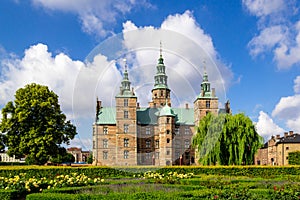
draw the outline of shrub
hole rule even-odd
[[[288,155],[288,161],[290,165],[300,165],[300,151],[296,151],[294,152],[289,152]]]

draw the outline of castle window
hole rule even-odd
[[[170,151],[169,150],[165,153],[168,155],[170,155]]]
[[[167,130],[167,134],[170,134],[170,130]]]
[[[286,160],[288,160],[288,156],[287,155]]]
[[[161,96],[163,96],[163,90],[161,90]]]
[[[175,157],[176,159],[180,158],[180,154],[177,150],[175,153]]]
[[[128,133],[129,131],[129,125],[128,124],[124,124],[124,133]]]
[[[185,140],[185,148],[189,148],[190,146],[190,141],[189,140]]]
[[[176,148],[180,148],[180,140],[175,140],[175,146]]]
[[[151,140],[146,140],[146,148],[150,148],[151,144]]]
[[[103,140],[103,148],[108,148],[108,140]]]
[[[170,122],[170,118],[167,118],[167,124],[171,123]]]
[[[108,127],[103,127],[103,134],[106,134],[104,135],[108,134]]]
[[[179,129],[180,128],[175,128],[175,134],[178,135],[180,134]]]
[[[159,140],[156,140],[155,143],[155,148],[159,148]]]
[[[108,158],[108,152],[107,151],[103,151],[103,160],[107,160]]]
[[[124,111],[124,118],[127,119],[128,117],[128,111]]]
[[[167,143],[170,143],[170,139],[168,137],[167,139]]]
[[[289,150],[289,147],[286,147],[286,150]]]
[[[151,157],[151,153],[150,152],[146,152],[146,158],[148,161]]]
[[[128,159],[129,157],[129,152],[130,151],[126,150],[124,152],[124,159]]]
[[[129,145],[129,139],[128,138],[124,138],[124,147],[128,147]]]
[[[93,128],[93,135],[95,135],[95,132],[96,128],[94,126]]]
[[[189,127],[185,127],[185,133],[186,135],[190,134],[190,128]]]
[[[128,99],[124,99],[124,107],[128,107]]]
[[[146,127],[146,134],[150,134],[150,127]]]
[[[95,141],[93,141],[93,149],[95,149],[96,148]]]
[[[155,154],[155,159],[159,159],[160,155],[159,151],[158,153],[157,151]]]
[[[210,101],[206,101],[206,108],[210,108]]]

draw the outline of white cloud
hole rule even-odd
[[[284,121],[285,123],[287,128],[296,132],[300,132],[300,101],[299,86],[300,80],[299,76],[297,76],[294,81],[294,88],[295,94],[292,96],[282,97],[275,107],[273,111],[272,112],[272,117],[277,118]]]
[[[294,81],[294,91],[297,95],[298,94],[300,93],[300,76],[297,76]]]
[[[279,102],[276,106],[272,113],[272,116],[283,120],[286,122],[286,126],[291,130],[293,130],[297,132],[300,132],[300,96],[299,94],[293,95],[295,96],[282,97]]]
[[[107,60],[106,57],[100,55],[96,56],[93,62],[86,64],[80,61],[75,61],[63,53],[53,56],[46,45],[42,44],[36,44],[25,50],[25,56],[21,59],[15,58],[5,59],[1,61],[2,69],[0,83],[0,104],[4,104],[8,101],[13,100],[13,96],[17,89],[33,82],[47,86],[57,94],[58,94],[60,103],[64,112],[70,117],[74,117],[85,116],[94,116],[95,91],[97,87],[97,84],[103,84],[108,86],[113,84],[120,78],[120,74],[116,68],[116,66]],[[104,88],[101,93],[103,96],[111,94],[111,90]],[[103,78],[99,80],[103,74],[103,77],[110,77],[114,75],[115,79]]]
[[[151,8],[151,4],[144,0],[140,1],[128,0],[100,0],[102,1],[94,0],[62,0],[32,0],[34,5],[41,6],[47,9],[52,10],[56,10],[75,13],[79,18],[82,24],[83,30],[88,33],[93,33],[100,36],[104,36],[111,32],[110,28],[115,22],[116,24],[116,19],[121,17],[127,13],[132,12],[136,8],[141,6]]]
[[[267,0],[243,0],[243,3],[249,11],[252,14],[256,16],[260,17],[272,14],[280,11],[284,9],[285,6],[284,1],[285,0],[271,0],[273,1]]]
[[[262,111],[260,111],[259,114],[258,121],[256,124],[257,131],[260,135],[266,139],[271,139],[269,138],[273,135],[283,134],[284,130],[276,124],[270,116],[266,113]]]
[[[275,46],[283,42],[284,41],[286,36],[284,27],[280,26],[271,26],[273,27],[268,27],[262,30],[258,36],[253,38],[249,43],[250,51],[251,55],[256,56],[259,54],[263,53],[266,51],[273,49],[274,47]]]
[[[250,41],[248,45],[250,52],[251,56],[263,55],[269,52],[273,52],[273,60],[276,62],[278,69],[287,69],[293,66],[300,64],[300,57],[298,56],[300,52],[300,21],[297,22],[299,13],[298,12],[300,5],[297,1],[291,0],[284,1],[282,0],[276,0],[272,1],[266,0],[243,0],[243,4],[250,13],[258,17],[258,28],[259,34]]]

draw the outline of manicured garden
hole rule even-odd
[[[27,199],[32,200],[39,199],[296,199],[300,199],[300,166],[280,167],[233,166],[229,167],[168,167],[164,168],[146,167],[115,168],[101,167],[50,167],[28,166],[11,166],[9,167],[0,167],[0,199]]]

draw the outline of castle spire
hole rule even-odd
[[[167,83],[167,76],[165,72],[165,68],[164,61],[162,54],[162,44],[160,41],[160,55],[158,60],[157,71],[155,77],[154,76],[155,81],[154,88],[163,88],[167,89],[168,88]]]
[[[131,90],[131,82],[129,81],[127,68],[127,63],[126,59],[123,59],[124,63],[124,69],[125,67],[123,74],[123,80],[121,82],[120,92],[118,96],[135,96],[133,90]]]
[[[203,96],[208,97],[212,97],[215,95],[212,93],[215,93],[211,91],[211,84],[208,79],[208,75],[206,69],[206,63],[207,62],[203,61],[204,66],[203,64],[204,71],[203,78],[201,85],[201,92],[200,96],[205,97]]]

